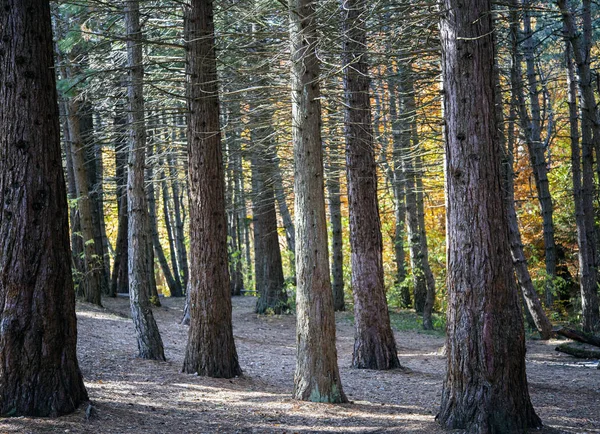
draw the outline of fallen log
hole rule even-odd
[[[559,328],[553,331],[557,334],[576,341],[589,344],[595,346],[600,347],[600,337],[595,335],[564,327]]]
[[[600,359],[600,350],[584,348],[582,347],[573,345],[569,343],[564,343],[559,345],[554,349],[557,351],[571,355],[578,358],[595,359]]]

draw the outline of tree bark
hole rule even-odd
[[[334,299],[334,311],[345,311],[344,294],[343,255],[343,241],[340,186],[340,177],[341,167],[339,161],[340,157],[338,140],[333,127],[330,136],[329,147],[327,154],[327,162],[325,166],[326,186],[328,195],[329,209],[332,237],[331,236],[332,256],[332,288]]]
[[[128,206],[128,225],[129,251],[128,260],[129,288],[131,311],[137,338],[139,357],[147,359],[165,360],[163,343],[151,309],[149,298],[151,286],[155,285],[153,263],[151,259],[152,247],[147,198],[144,188],[144,170],[146,154],[146,135],[144,115],[142,47],[142,32],[139,19],[140,15],[138,0],[127,0],[125,6],[125,20],[127,36],[127,48],[129,76],[128,90],[129,106],[129,121],[130,129],[127,190]]]
[[[442,5],[441,30],[444,95],[446,158],[445,166],[447,204],[447,277],[448,299],[447,342],[447,371],[437,420],[445,429],[462,429],[472,433],[523,432],[541,426],[541,421],[535,413],[529,397],[525,367],[525,337],[519,299],[512,272],[505,198],[502,191],[501,154],[494,110],[495,90],[493,75],[494,46],[491,0],[444,0]]]
[[[183,367],[183,372],[213,377],[229,378],[241,375],[232,329],[232,310],[229,283],[227,243],[227,226],[225,210],[224,179],[219,118],[219,103],[214,38],[213,5],[212,0],[193,0],[184,9],[185,38],[187,42],[188,81],[187,85],[188,117],[188,141],[190,198],[190,254],[192,266],[190,270],[190,306],[191,322]]]
[[[74,171],[72,153],[71,141],[67,117],[67,106],[66,101],[62,100],[59,105],[60,116],[62,120],[63,132],[63,141],[66,164],[67,188],[70,216],[69,214],[71,247],[73,266],[75,289],[78,297],[83,297],[84,293],[84,288],[82,283],[85,267],[83,260],[83,241],[81,235],[81,230],[80,219],[78,209],[74,203],[77,198],[77,190]]]
[[[318,37],[315,15],[317,3],[311,0],[289,0],[292,68],[292,136],[295,165],[294,169],[296,262],[297,282],[296,304],[297,308],[297,356],[293,395],[296,399],[320,402],[339,403],[348,401],[342,389],[337,362],[337,352],[335,344],[335,320],[330,279],[326,219],[325,211],[321,125],[320,88],[319,83],[320,67],[316,52]]]
[[[93,205],[90,196],[86,163],[86,150],[82,139],[80,122],[81,118],[79,96],[74,96],[68,103],[68,116],[69,134],[71,141],[72,156],[79,212],[84,255],[85,273],[81,283],[84,287],[84,301],[101,306],[102,282],[102,275],[104,268],[97,253],[93,217]]]
[[[0,334],[0,416],[55,416],[70,413],[88,398],[79,368],[76,353],[77,336],[73,282],[71,274],[66,191],[61,159],[59,117],[54,70],[50,6],[48,1],[32,0],[6,0],[0,12],[0,124],[3,130],[0,139],[0,252],[0,317],[2,321]]]
[[[370,82],[366,54],[367,40],[365,22],[367,9],[365,0],[342,0],[341,5],[343,21],[343,48],[345,111],[346,162],[347,171],[352,272],[352,287],[354,299],[355,338],[352,367],[367,369],[391,369],[400,367],[394,336],[391,329],[384,284],[382,252],[383,248],[377,193],[377,176],[374,149],[369,91]]]

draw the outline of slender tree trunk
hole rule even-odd
[[[327,154],[327,162],[325,167],[326,181],[326,185],[328,196],[330,218],[332,235],[331,239],[332,253],[332,287],[334,299],[334,307],[335,311],[345,311],[344,294],[343,255],[343,241],[340,186],[340,176],[341,168],[339,163],[340,153],[337,137],[333,127],[330,136],[329,147]]]
[[[296,242],[295,241],[295,229],[293,220],[287,202],[287,197],[283,183],[279,158],[275,154],[274,167],[274,186],[277,203],[280,215],[283,222],[288,250],[292,253],[291,264],[291,269],[292,277],[295,281],[296,276],[295,261]]]
[[[580,283],[582,303],[582,319],[584,331],[591,332],[600,329],[600,318],[598,292],[598,256],[593,204],[594,177],[593,164],[593,153],[594,143],[600,140],[600,128],[589,62],[589,49],[582,36],[577,30],[568,0],[558,0],[558,5],[561,11],[564,25],[563,29],[565,38],[570,44],[572,48],[571,52],[577,68],[579,83],[581,114],[581,182],[578,175],[579,169],[579,139],[576,126],[573,122],[576,99],[570,91],[571,144],[572,153],[574,192],[580,261]]]
[[[294,173],[297,289],[296,297],[297,311],[297,356],[293,395],[295,399],[334,403],[347,402],[341,383],[337,362],[337,352],[335,344],[335,319],[333,305],[333,294],[331,290],[324,195],[323,164],[321,129],[320,87],[319,83],[320,67],[316,52],[316,45],[318,41],[315,13],[316,2],[309,0],[289,0],[292,67],[292,135],[295,165]]]
[[[190,272],[190,304],[191,322],[183,367],[183,372],[214,377],[230,378],[241,375],[232,329],[232,310],[229,283],[227,243],[227,226],[225,210],[225,191],[219,119],[219,103],[214,38],[213,5],[212,0],[192,0],[189,6],[184,6],[185,37],[187,42],[187,70],[189,80],[187,84],[188,116],[188,143],[190,194],[190,253],[192,266]]]
[[[228,223],[229,253],[230,285],[232,296],[240,296],[244,287],[242,264],[242,255],[240,219],[238,196],[238,192],[236,189],[236,183],[238,178],[236,161],[239,150],[237,143],[237,135],[233,132],[224,139],[227,151],[226,181],[227,179],[226,192],[226,203]],[[227,117],[231,116],[228,110]]]
[[[61,119],[63,119],[63,139],[66,164],[67,183],[70,217],[70,232],[72,255],[75,289],[78,297],[84,297],[84,285],[82,280],[85,270],[85,265],[83,261],[83,241],[81,235],[81,228],[78,208],[74,203],[77,198],[77,190],[73,164],[71,140],[67,118],[68,112],[65,101],[61,101],[59,106],[60,110]]]
[[[0,250],[0,316],[2,320],[0,338],[0,416],[56,416],[73,412],[88,397],[79,368],[76,353],[77,333],[68,228],[68,210],[60,147],[59,116],[54,71],[50,3],[38,0],[6,0],[0,12],[0,50],[2,61],[0,70],[0,122],[3,131],[0,135]]]
[[[253,198],[254,238],[256,289],[258,296],[256,312],[262,314],[272,311],[278,315],[287,309],[287,296],[284,285],[284,279],[281,254],[277,229],[277,219],[275,205],[275,198],[270,167],[272,151],[266,143],[266,148],[262,146],[264,152],[258,153],[256,148],[252,156],[252,175],[256,189]],[[256,135],[254,143],[256,147],[261,141],[268,140],[270,131],[260,131],[264,128],[259,127],[254,130]]]
[[[175,224],[175,242],[177,253],[177,258],[183,281],[182,282],[183,287],[187,288],[189,277],[189,269],[186,245],[185,244],[184,222],[183,215],[183,192],[179,180],[179,173],[177,169],[178,159],[171,152],[167,156],[169,164],[169,173],[171,180],[171,185],[173,196],[173,200]]]
[[[144,113],[142,48],[142,31],[140,25],[139,1],[135,0],[126,0],[125,19],[127,37],[127,46],[129,77],[128,87],[130,136],[129,148],[127,194],[128,202],[128,230],[129,246],[128,264],[130,301],[132,317],[134,323],[140,357],[147,359],[165,360],[163,344],[159,331],[153,316],[149,300],[150,288],[156,284],[153,280],[154,272],[151,260],[152,246],[147,197],[144,188],[144,170],[146,155],[146,135]]]
[[[509,240],[514,270],[522,295],[528,321],[532,321],[534,326],[539,332],[542,338],[546,340],[552,338],[552,325],[545,313],[533,283],[529,272],[515,208],[514,185],[514,147],[515,137],[514,132],[517,106],[514,92],[511,98],[508,123],[508,134],[503,131],[504,117],[499,68],[495,58],[494,71],[494,77],[496,92],[495,114],[499,130],[498,137],[501,148],[506,150],[506,160],[504,164],[504,173]],[[518,40],[514,38],[518,35],[518,22],[515,8],[511,12],[511,37],[513,44]],[[511,74],[517,73],[515,66],[516,59],[514,57],[511,69]]]
[[[99,259],[95,246],[95,237],[91,203],[85,159],[85,147],[81,136],[80,117],[80,101],[75,97],[68,102],[68,120],[76,187],[77,191],[81,230],[83,241],[85,272],[82,283],[84,287],[84,301],[101,306],[102,282],[102,274],[104,269]]]
[[[94,140],[94,130],[93,113],[91,105],[88,100],[82,100],[79,110],[80,137],[82,141],[84,152],[85,171],[87,178],[92,225],[94,237],[95,260],[100,268],[99,274],[100,280],[101,292],[107,295],[109,286],[109,273],[104,259],[108,256],[108,250],[103,235],[104,213],[101,197],[102,189],[102,179],[98,169],[102,167],[101,152],[101,145]]]
[[[553,303],[556,273],[556,251],[553,218],[553,203],[549,186],[547,163],[545,153],[545,144],[542,139],[541,134],[542,127],[541,112],[539,101],[539,93],[535,63],[535,49],[536,39],[532,29],[530,12],[531,0],[523,0],[524,9],[523,20],[524,24],[523,41],[523,49],[526,66],[526,71],[531,114],[531,118],[527,119],[524,102],[520,111],[523,125],[523,132],[528,138],[527,143],[535,180],[542,214],[546,273],[545,300],[546,306],[550,307]],[[524,87],[522,83],[516,89],[522,94]],[[522,82],[519,64],[518,75],[518,81]],[[513,50],[518,50],[518,45],[513,45]]]
[[[148,200],[149,220],[152,244],[162,272],[168,287],[171,294],[182,294],[182,290],[175,279],[170,268],[160,241],[158,230],[158,226],[156,210],[156,197],[154,183],[154,171],[153,164],[146,164],[147,192]],[[154,155],[153,137],[148,144],[148,157],[152,158]]]
[[[365,23],[367,10],[365,0],[341,0],[343,23],[343,48],[345,112],[346,164],[347,169],[352,273],[352,287],[354,298],[355,340],[352,366],[356,368],[377,369],[391,369],[400,367],[394,336],[391,329],[384,284],[382,252],[383,248],[377,196],[377,176],[374,149],[369,91],[370,83],[366,53],[367,40]]]
[[[395,79],[389,78],[388,85],[390,92],[390,115],[392,123],[392,133],[393,147],[392,151],[393,159],[392,179],[394,199],[395,215],[395,228],[394,245],[397,276],[397,283],[402,285],[402,302],[405,307],[411,307],[411,297],[409,287],[403,283],[406,277],[404,241],[406,233],[406,182],[403,165],[403,145],[404,139],[403,132],[406,127],[402,117],[399,116],[397,105],[398,101],[398,86]]]
[[[448,315],[447,326],[447,371],[442,392],[441,407],[437,419],[444,428],[465,430],[471,433],[522,433],[542,425],[530,401],[525,368],[525,337],[519,299],[512,272],[505,198],[502,191],[501,154],[494,110],[495,90],[493,75],[494,45],[491,0],[443,0],[441,22],[442,60],[444,85],[445,138],[446,142],[447,256]]]
[[[115,257],[112,270],[111,283],[111,292],[115,297],[117,293],[129,293],[128,264],[128,210],[127,187],[127,175],[128,145],[126,133],[126,127],[127,119],[120,111],[114,119],[115,132],[117,137],[115,145],[115,164],[116,196],[118,212],[118,217],[117,238],[115,246]]]
[[[409,218],[416,220],[415,234],[409,239],[416,244],[415,249],[418,257],[415,281],[415,287],[424,285],[424,293],[418,303],[415,295],[415,307],[419,313],[422,301],[423,328],[427,330],[433,329],[432,314],[435,301],[435,279],[430,266],[429,260],[425,222],[424,205],[423,170],[422,157],[419,153],[420,149],[417,120],[417,107],[415,99],[414,78],[413,72],[409,67],[404,75],[403,88],[403,107],[408,118],[406,124],[410,147],[403,159],[405,170],[404,176],[407,187],[411,184],[414,189],[412,193],[407,192],[407,214]],[[408,212],[408,205],[409,201],[414,209],[415,217]],[[420,287],[418,291],[423,291]]]
[[[174,233],[171,218],[171,212],[170,208],[171,204],[170,190],[168,184],[164,167],[164,160],[161,155],[158,161],[160,168],[160,173],[159,171],[162,199],[164,221],[168,239],[171,264],[173,271],[172,275],[175,281],[175,285],[171,291],[171,296],[176,297],[183,297],[183,290],[177,261],[177,257]]]

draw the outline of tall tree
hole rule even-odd
[[[62,167],[59,131],[59,117],[54,71],[50,3],[42,0],[6,0],[0,12],[0,84],[0,124],[3,129],[0,140],[0,249],[3,253],[0,257],[0,316],[2,320],[0,335],[0,416],[56,416],[74,411],[87,397],[76,355],[77,338],[74,295],[69,244],[66,191]]]
[[[529,272],[515,207],[514,163],[514,157],[515,137],[514,130],[517,113],[517,101],[521,90],[514,87],[520,81],[516,75],[520,74],[520,57],[517,45],[519,40],[519,23],[516,5],[517,0],[513,0],[513,6],[510,12],[510,24],[509,39],[512,45],[511,80],[511,94],[508,124],[508,133],[504,133],[504,117],[499,66],[497,57],[494,66],[494,77],[496,92],[496,99],[495,108],[497,124],[499,129],[499,139],[501,148],[506,150],[506,158],[504,164],[504,171],[507,213],[509,229],[509,240],[515,273],[525,302],[526,312],[533,322],[543,339],[550,339],[552,335],[552,326],[543,309]],[[548,284],[545,289],[549,291]],[[546,300],[551,302],[551,298]]]
[[[374,150],[369,90],[370,84],[368,65],[366,58],[367,43],[366,30],[366,0],[341,0],[343,21],[343,48],[345,111],[346,163],[347,170],[352,272],[352,285],[354,300],[355,332],[353,367],[371,369],[390,369],[400,367],[394,336],[391,329],[384,284],[382,252],[383,247],[377,195],[377,175]]]
[[[127,188],[128,208],[128,265],[131,312],[136,332],[139,354],[140,358],[165,360],[163,343],[151,309],[149,297],[152,285],[155,285],[152,255],[152,247],[147,198],[144,187],[144,171],[146,156],[146,132],[144,116],[142,45],[142,32],[140,24],[139,0],[127,0],[125,4],[125,20],[127,36],[127,63],[129,71],[128,96],[129,102],[129,119],[130,131]]]
[[[535,181],[543,222],[543,231],[547,280],[545,288],[545,302],[547,306],[551,306],[553,302],[554,283],[556,276],[556,251],[553,216],[553,203],[549,185],[547,160],[545,154],[545,143],[542,139],[542,123],[538,83],[535,65],[535,38],[532,28],[530,10],[530,0],[523,0],[525,8],[523,15],[524,30],[521,35],[518,22],[511,23],[512,45],[511,49],[513,58],[511,78],[513,92],[516,98],[521,127],[527,146]],[[523,82],[521,64],[523,60],[518,43],[523,40],[523,50],[525,59],[527,82],[527,87]],[[528,113],[524,89],[528,89],[530,113]],[[515,10],[518,6],[517,2],[513,1],[512,9]],[[512,17],[517,17],[517,13],[513,13]]]
[[[462,429],[473,433],[506,432],[522,432],[541,426],[541,421],[535,413],[529,397],[525,366],[525,341],[523,321],[513,275],[508,238],[507,216],[502,188],[501,153],[497,133],[495,113],[494,58],[494,45],[491,0],[444,0],[442,5],[441,30],[445,123],[447,218],[447,282],[448,292],[447,349],[447,371],[442,393],[441,406],[437,419],[446,429]]]
[[[214,36],[213,0],[192,0],[189,5],[184,6],[185,37],[187,45],[187,58],[188,146],[190,193],[190,257],[191,261],[189,290],[191,322],[183,367],[183,372],[214,377],[230,378],[241,374],[232,328],[232,311],[229,282],[227,242],[227,225],[225,209],[225,187],[219,119],[219,105]]]
[[[292,67],[292,134],[294,149],[294,161],[295,223],[297,290],[296,296],[297,312],[297,356],[293,396],[297,399],[333,403],[346,402],[347,398],[343,392],[337,363],[337,351],[335,345],[335,319],[333,305],[333,295],[331,290],[324,195],[323,162],[321,130],[320,88],[319,84],[320,66],[316,50],[318,39],[315,11],[318,2],[310,0],[289,0]]]
[[[579,79],[581,122],[581,184],[574,178],[574,190],[576,206],[576,212],[580,212],[578,228],[578,239],[580,259],[586,262],[580,268],[580,282],[582,305],[582,320],[584,330],[589,332],[600,329],[600,318],[598,290],[598,256],[593,204],[594,176],[593,169],[593,150],[596,142],[600,148],[600,122],[594,94],[593,81],[590,65],[590,30],[578,32],[570,3],[566,0],[558,0],[557,4],[562,14],[564,26],[563,30],[565,39],[570,43]],[[589,19],[589,2],[585,0],[584,5],[584,25]],[[573,176],[576,177],[579,167],[575,168],[575,164],[579,164],[577,156],[572,156],[577,158],[573,162]],[[572,141],[576,154],[579,155],[579,144]],[[576,126],[571,121],[571,129]]]

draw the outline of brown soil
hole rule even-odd
[[[132,323],[127,317],[129,312],[128,299],[104,299],[105,310],[85,304],[78,304],[79,360],[93,406],[92,417],[87,419],[85,405],[74,414],[56,419],[13,418],[0,420],[0,432],[43,433],[268,433],[433,433],[442,432],[434,420],[439,401],[444,372],[444,359],[440,352],[444,338],[413,332],[396,332],[401,362],[407,369],[384,372],[350,369],[353,340],[353,331],[349,314],[343,313],[337,315],[339,364],[344,389],[352,403],[343,405],[317,404],[291,400],[295,352],[295,317],[291,315],[259,317],[253,313],[255,298],[239,297],[233,299],[234,332],[244,376],[230,380],[205,378],[180,373],[187,336],[187,327],[178,324],[182,311],[183,299],[164,299],[162,307],[154,310],[163,337],[168,362],[138,360]],[[530,389],[535,408],[546,425],[544,433],[600,433],[600,372],[595,366],[554,351],[556,342],[529,341],[527,358]]]

